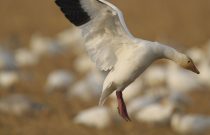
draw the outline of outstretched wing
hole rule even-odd
[[[76,26],[81,27],[82,34],[85,40],[85,45],[88,52],[91,58],[101,70],[111,70],[114,66],[117,60],[116,52],[122,45],[130,42],[129,38],[133,38],[133,37],[128,30],[125,24],[123,16],[120,10],[112,4],[104,0],[55,0],[56,4],[57,4],[68,19],[71,22]]]

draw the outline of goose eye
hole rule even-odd
[[[190,61],[187,62],[190,63]]]

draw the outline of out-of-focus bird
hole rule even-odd
[[[82,124],[90,127],[95,127],[99,129],[102,129],[107,127],[111,124],[112,120],[112,116],[110,110],[109,112],[108,108],[102,107],[94,107],[89,109],[88,109],[81,112],[74,118],[74,122],[78,124]]]
[[[14,57],[12,53],[4,49],[1,49],[0,47],[0,69],[3,70],[12,70],[17,68],[16,65],[16,63]]]
[[[18,73],[19,72],[13,71],[1,71],[0,74],[0,87],[7,88],[11,88],[20,81],[20,77]]]
[[[138,111],[135,116],[135,119],[141,122],[144,122],[150,124],[167,124],[171,121],[170,120],[175,108],[174,104],[169,101],[166,103],[162,103],[164,104],[158,103],[151,104]]]
[[[29,50],[22,48],[15,51],[15,60],[17,64],[18,67],[33,66],[37,64],[38,62],[38,56],[34,53]]]
[[[70,89],[68,93],[69,96],[72,97],[80,97],[78,98],[82,99],[86,101],[89,101],[94,99],[100,95],[103,83],[104,77],[104,75],[100,72],[96,70],[92,70],[81,80],[75,83]]]
[[[208,60],[208,55],[210,56],[210,54],[209,55],[208,53],[208,43],[207,45],[206,51],[204,51],[198,48],[192,48],[187,51],[187,54],[194,59],[196,64],[197,64],[199,69],[201,71],[201,75],[200,73],[199,78],[202,84],[205,86],[209,87],[210,85],[210,58]],[[209,49],[209,54],[210,52],[210,51]],[[210,48],[210,45],[209,47]]]
[[[54,90],[58,90],[58,89],[62,90],[66,90],[71,84],[72,86],[73,80],[74,82],[74,77],[73,73],[70,72],[65,70],[57,70],[55,71],[50,73],[47,79],[46,86],[46,92],[53,92]]]
[[[199,89],[202,88],[202,85],[199,79],[199,77],[190,72],[186,72],[182,69],[181,69],[176,65],[172,63],[169,63],[167,71],[167,84],[170,90],[173,90],[182,92],[186,92]]]
[[[145,82],[147,86],[150,87],[155,87],[155,88],[164,86],[165,84],[166,86],[166,79],[167,75],[166,68],[164,67],[162,67],[158,65],[154,66],[150,68],[146,71],[145,72],[143,76],[144,80],[144,84]]]
[[[205,55],[204,51],[203,51],[199,48],[190,48],[190,49],[186,51],[188,52],[186,52],[188,56],[192,58],[196,64],[200,64],[201,60],[202,62],[204,58],[205,60]]]
[[[92,90],[90,86],[86,80],[80,80],[73,84],[73,86],[69,89],[67,94],[70,99],[73,97],[77,97],[75,98],[80,99],[84,101],[90,101],[96,97],[99,96],[95,93],[96,92]]]
[[[162,95],[154,95],[156,96],[152,95],[146,94],[143,96],[142,96],[135,98],[129,102],[128,103],[128,112],[133,115],[134,115],[140,110],[152,104],[159,102],[163,97]]]
[[[127,113],[126,106],[123,99],[122,92],[127,86],[131,83],[151,64],[157,59],[166,58],[174,61],[186,69],[190,70],[194,72],[199,73],[192,60],[184,54],[179,52],[172,48],[161,44],[160,43],[148,41],[136,38],[131,34],[125,24],[123,16],[121,12],[117,7],[105,0],[77,0],[73,1],[67,0],[55,0],[56,4],[60,7],[61,10],[70,21],[81,30],[85,45],[88,52],[91,58],[101,70],[110,71],[106,78],[104,82],[103,89],[99,103],[99,105],[103,105],[109,95],[115,91],[117,97],[119,114],[126,120],[130,120],[130,119]]]
[[[41,56],[51,54],[57,54],[61,53],[63,49],[62,48],[62,47],[58,45],[58,43],[54,40],[50,39],[52,38],[44,37],[38,34],[34,34],[31,38],[30,43],[30,48],[32,52],[38,56]]]
[[[199,65],[199,69],[201,70],[201,73],[199,77],[200,80],[204,86],[210,87],[210,61],[209,61],[205,59],[206,60],[202,60]]]
[[[103,82],[105,78],[105,73],[103,73],[99,71],[96,69],[97,70],[93,70],[88,73],[85,78],[91,88],[92,89],[97,92],[101,92],[102,86],[103,86]]]
[[[74,28],[70,28],[63,31],[58,34],[56,40],[57,38],[57,42],[60,43],[58,44],[64,47],[75,47],[74,49],[78,47],[80,50],[82,47],[81,48],[82,44],[82,39],[80,30],[73,27]]]
[[[206,51],[208,59],[210,62],[210,39],[206,45],[207,53]]]
[[[47,108],[43,105],[39,103],[37,103],[31,100],[27,97],[23,95],[18,94],[14,94],[12,95],[11,95],[7,97],[1,98],[0,101],[0,112],[8,114],[13,114],[19,116],[27,113],[41,111]]]
[[[74,62],[73,65],[74,68],[77,72],[82,74],[87,73],[94,69],[96,70],[96,69],[93,62],[89,59],[88,58],[86,55],[82,55],[78,57],[77,57]]]
[[[171,125],[174,131],[175,131],[182,134],[187,135],[185,134],[195,135],[199,135],[210,134],[210,117],[199,115],[195,115],[185,114],[178,113],[174,114],[171,121]]]

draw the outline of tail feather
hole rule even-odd
[[[114,83],[110,83],[105,89],[103,89],[99,102],[99,106],[103,106],[109,95],[113,94],[112,93],[115,89],[112,84]]]

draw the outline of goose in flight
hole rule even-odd
[[[196,73],[199,73],[193,62],[189,57],[184,54],[179,52],[172,48],[161,44],[157,42],[146,41],[142,39],[136,38],[131,34],[125,24],[123,16],[121,11],[117,7],[105,0],[55,0],[55,2],[60,8],[68,20],[80,29],[84,40],[86,49],[93,62],[95,62],[98,68],[105,71],[110,71],[104,81],[102,93],[100,98],[99,105],[103,105],[108,96],[115,91],[117,96],[118,108],[119,114],[127,121],[131,120],[130,119],[127,112],[122,93],[125,88],[130,84],[151,64],[158,59],[164,58],[172,60],[184,68],[192,71]]]

